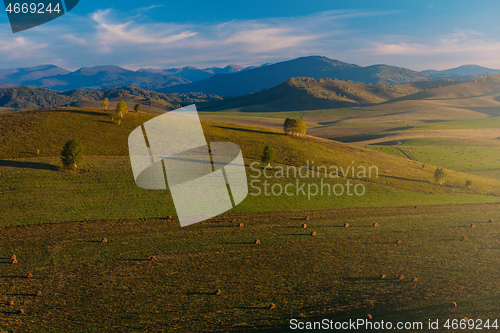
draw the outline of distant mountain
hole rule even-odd
[[[54,65],[38,65],[40,66],[22,68],[0,69],[0,82],[4,84],[8,84],[19,85],[24,83],[22,82],[37,80],[41,79],[41,78],[70,73],[68,70],[58,67]]]
[[[384,65],[377,65],[364,67],[318,56],[310,56],[243,71],[231,74],[216,75],[210,78],[188,84],[169,87],[158,90],[164,92],[200,92],[214,94],[221,96],[239,96],[257,92],[277,85],[294,77],[310,77],[315,79],[328,78],[333,79],[358,81],[368,83],[398,84],[433,79],[430,75],[402,68]]]
[[[182,68],[174,68],[162,70],[154,69],[141,69],[137,72],[142,72],[159,73],[173,75],[178,77],[183,78],[191,82],[197,81],[209,78],[217,74],[225,74],[238,72],[244,69],[244,67],[236,65],[229,65],[223,68],[215,67],[203,69],[200,69],[190,66]]]
[[[500,70],[494,69],[489,68],[476,65],[464,65],[458,67],[440,71],[434,70],[426,70],[421,72],[424,73],[434,75],[446,74],[451,75],[482,75],[488,73],[493,74],[500,73]]]

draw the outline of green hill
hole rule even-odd
[[[111,114],[97,109],[68,108],[40,111],[5,113],[0,115],[0,171],[2,175],[3,200],[0,209],[5,212],[2,223],[18,223],[28,218],[24,223],[73,219],[88,219],[174,215],[173,205],[166,192],[142,190],[134,184],[128,157],[127,138],[132,129],[155,115],[144,113],[128,113],[120,126],[111,121]],[[433,182],[434,167],[429,165],[423,170],[422,163],[338,142],[307,136],[303,138],[291,137],[273,129],[211,122],[202,122],[208,142],[229,141],[236,143],[242,148],[249,178],[253,171],[248,166],[254,161],[258,161],[265,145],[270,143],[274,148],[276,159],[275,166],[307,166],[341,167],[345,170],[350,166],[369,168],[374,166],[378,172],[377,177],[366,177],[349,174],[331,179],[322,171],[322,176],[304,180],[319,185],[322,180],[331,184],[342,183],[362,184],[367,188],[364,197],[348,196],[333,197],[327,196],[316,196],[312,198],[280,196],[250,196],[236,209],[245,211],[283,209],[316,209],[337,207],[390,206],[425,204],[486,202],[497,201],[500,194],[500,182],[449,170],[444,187]],[[84,142],[87,165],[86,172],[75,176],[58,170],[61,164],[59,154],[63,144],[75,136]],[[121,198],[109,197],[109,189],[122,188]],[[271,181],[282,185],[296,179],[288,176]],[[467,180],[472,180],[474,185],[471,189],[464,186]],[[60,202],[55,207],[47,202]],[[36,208],[31,214],[25,214]]]

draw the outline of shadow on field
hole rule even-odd
[[[4,166],[6,167],[10,167],[28,169],[34,169],[43,170],[56,171],[60,170],[58,166],[46,163],[30,162],[19,161],[9,160],[0,160],[0,167]]]
[[[263,134],[279,135],[283,135],[284,134],[280,133],[270,131],[254,130],[242,128],[234,128],[223,126],[215,126],[218,128],[236,131],[247,132]]]

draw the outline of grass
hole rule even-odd
[[[181,229],[176,222],[157,218],[106,220],[1,228],[2,258],[17,254],[19,264],[10,266],[4,258],[0,264],[0,301],[14,299],[15,307],[2,306],[0,313],[0,329],[8,331],[53,332],[172,331],[232,332],[285,331],[291,318],[302,320],[320,320],[325,318],[338,321],[361,318],[370,312],[376,321],[422,321],[452,318],[497,318],[500,295],[497,287],[499,258],[497,254],[498,225],[485,223],[490,217],[498,221],[498,204],[497,205],[439,206],[415,208],[357,208],[299,212],[291,211],[248,213],[235,213]],[[307,229],[300,228],[304,214],[312,216]],[[243,229],[230,222],[233,217],[244,223]],[[44,297],[33,297],[36,290],[42,290]],[[20,307],[27,312],[23,315],[13,314]],[[34,275],[33,279],[22,278],[28,271]],[[153,255],[158,258],[158,263],[146,260]],[[220,296],[211,295],[217,288],[223,292]],[[459,306],[451,310],[448,304],[453,301]],[[257,246],[252,244],[256,237],[263,242]],[[404,282],[396,280],[399,273],[405,276]],[[273,311],[267,309],[271,302],[278,308]],[[395,239],[403,239],[403,245],[395,245]],[[470,239],[466,243],[460,240],[465,234]],[[389,276],[385,281],[377,278],[382,274]],[[309,236],[311,229],[319,234],[315,237]],[[370,226],[375,222],[380,223],[379,229]],[[474,222],[478,227],[474,229],[467,227]],[[409,282],[415,275],[420,282]],[[346,222],[350,224],[349,228],[340,227]],[[99,242],[105,236],[109,243]]]

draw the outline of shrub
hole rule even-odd
[[[82,142],[78,138],[74,138],[66,142],[66,143],[61,151],[61,158],[63,166],[68,169],[72,170],[76,170],[80,167],[84,165],[84,151]]]
[[[443,183],[445,176],[446,178],[446,173],[444,169],[442,168],[437,168],[435,171],[434,176],[434,180],[441,185]]]
[[[465,184],[466,189],[467,188],[471,188],[473,183],[471,180],[467,180]]]
[[[272,146],[270,145],[266,145],[263,151],[263,153],[261,157],[261,162],[263,163],[267,163],[268,165],[267,164],[268,168],[272,162],[273,163],[275,158],[274,154],[274,150]]]

